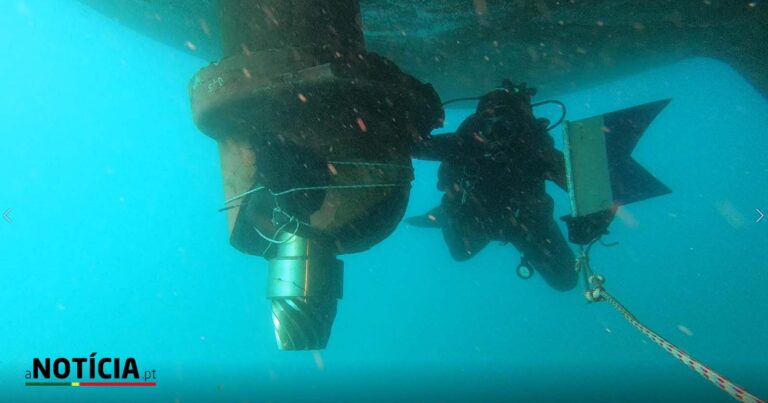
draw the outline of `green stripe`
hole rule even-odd
[[[27,382],[26,381],[25,386],[71,386],[71,382]]]

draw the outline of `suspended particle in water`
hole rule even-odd
[[[361,132],[365,133],[367,132],[367,127],[364,121],[361,117],[356,118],[356,122]]]
[[[690,329],[685,326],[681,324],[680,323],[677,327],[679,331],[688,336],[692,336],[693,334],[693,333]]]
[[[204,33],[205,35],[210,37],[211,35],[210,28],[207,22],[204,18],[200,18],[199,21],[201,29]]]
[[[313,357],[316,365],[319,370],[324,370],[324,362],[321,355],[319,351],[313,351]]]

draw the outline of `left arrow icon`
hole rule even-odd
[[[759,216],[755,222],[756,223],[760,222],[765,216],[761,210],[759,209],[755,209]]]
[[[12,223],[12,221],[10,217],[11,211],[12,213],[12,208],[8,208],[3,214],[3,218],[9,223]]]

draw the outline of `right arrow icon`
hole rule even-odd
[[[758,217],[756,221],[754,222],[756,223],[760,222],[765,216],[761,210],[759,209],[755,209],[758,214]]]

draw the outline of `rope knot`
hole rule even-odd
[[[600,275],[594,274],[588,277],[589,284],[595,287],[601,288],[602,286],[605,282],[605,278]]]
[[[600,302],[605,300],[601,287],[597,287],[597,288],[590,289],[585,291],[585,299],[589,302]]]

